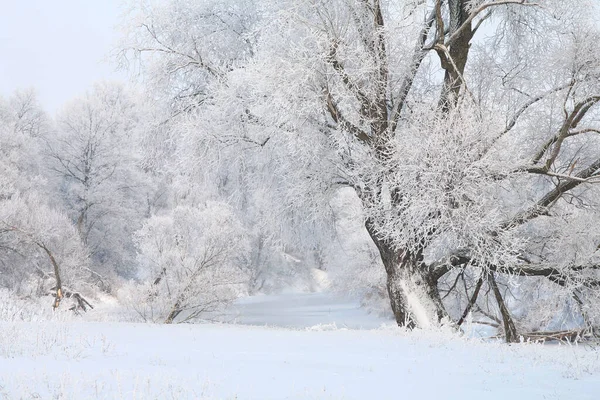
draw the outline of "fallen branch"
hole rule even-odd
[[[61,293],[63,298],[72,298],[76,303],[68,309],[79,315],[79,309],[86,313],[88,309],[94,309],[93,305],[78,292],[72,291],[63,287],[62,288]],[[52,292],[51,295],[55,297],[57,296],[56,292]],[[56,287],[53,287],[49,290],[56,291]]]
[[[526,333],[521,335],[524,341],[543,342],[550,341],[573,342],[577,342],[582,340],[583,338],[590,337],[588,329],[583,329],[577,330],[554,331],[542,332],[534,332]]]

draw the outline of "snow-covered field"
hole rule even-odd
[[[228,317],[239,324],[157,325],[121,323],[71,322],[0,323],[0,399],[359,399],[598,399],[600,395],[600,352],[599,348],[570,345],[508,345],[458,337],[450,332],[407,332],[385,324],[385,320],[367,315],[354,303],[323,294],[267,296],[248,299],[237,305]],[[241,324],[269,325],[265,326],[249,326]]]

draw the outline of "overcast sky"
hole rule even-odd
[[[125,80],[124,72],[116,72],[106,59],[118,35],[114,29],[118,22],[122,11],[122,0],[0,0],[0,94],[5,97],[18,88],[34,87],[37,91],[40,99],[47,111],[54,112],[66,101],[82,93],[96,81],[101,79],[116,80]]]

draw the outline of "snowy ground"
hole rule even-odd
[[[390,326],[372,330],[352,330],[343,327],[379,328],[382,320],[367,315],[352,302],[343,301],[323,294],[252,298],[240,303],[234,312],[238,323],[267,325],[271,327],[222,324],[180,325],[173,326],[115,323],[69,322],[57,325],[50,323],[0,323],[0,399],[202,399],[478,399],[598,399],[600,391],[600,353],[598,349],[572,346],[508,345],[457,338],[455,334],[440,332],[406,332]]]

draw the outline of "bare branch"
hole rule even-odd
[[[491,7],[503,5],[511,5],[534,6],[539,6],[539,3],[531,3],[524,0],[496,0],[488,3],[484,3],[474,10],[473,10],[469,16],[461,26],[447,39],[445,43],[446,47],[450,47],[461,35],[463,31],[470,27],[471,22],[482,12]]]

